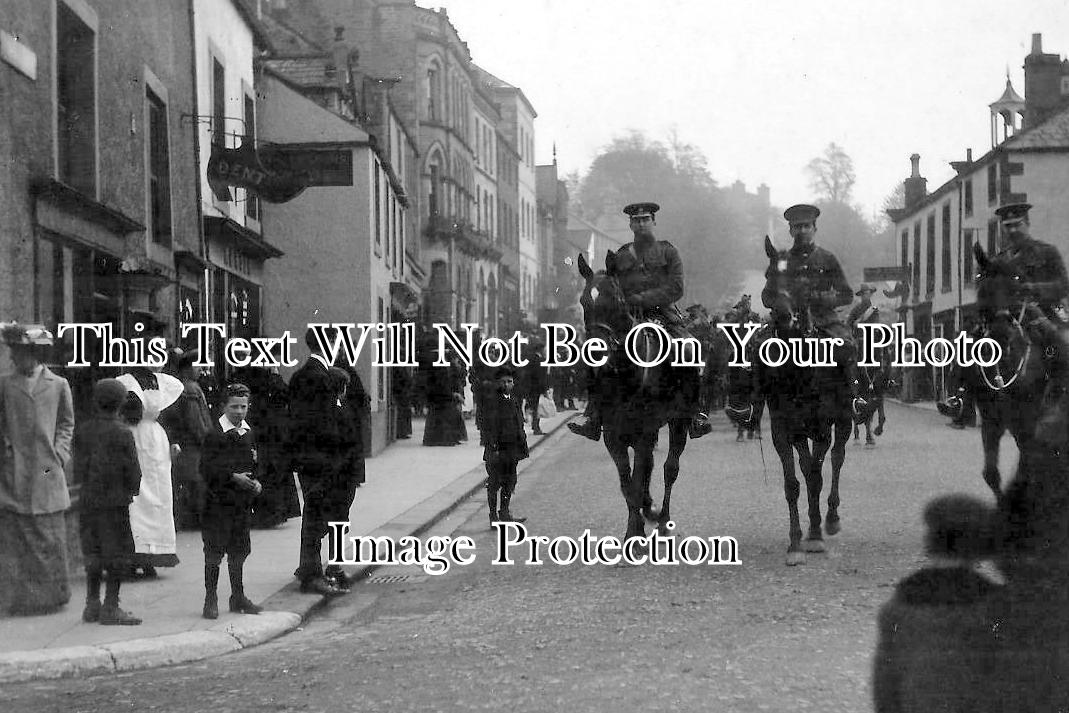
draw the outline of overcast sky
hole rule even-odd
[[[707,155],[714,178],[723,186],[742,179],[751,191],[762,181],[771,187],[773,204],[785,205],[813,199],[803,167],[832,141],[842,145],[854,161],[857,177],[853,198],[869,214],[879,209],[885,196],[909,173],[909,154],[921,154],[921,171],[933,189],[952,176],[948,161],[964,159],[967,147],[978,157],[990,149],[989,104],[1003,93],[1007,67],[1016,90],[1024,95],[1023,64],[1033,33],[1042,33],[1044,52],[1069,54],[1069,0],[1025,0],[1017,3],[989,0],[879,0],[736,2],[707,0],[417,0],[420,6],[445,8],[477,64],[522,89],[536,109],[537,162],[549,163],[555,141],[561,172],[585,171],[600,148],[632,128],[662,140],[672,128]]]

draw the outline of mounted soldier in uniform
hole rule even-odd
[[[805,330],[813,332],[819,337],[839,338],[844,343],[833,350],[836,363],[843,371],[855,411],[866,406],[858,393],[856,344],[852,331],[841,319],[835,310],[851,303],[853,294],[837,259],[831,252],[816,245],[814,241],[817,230],[816,219],[821,214],[818,207],[806,204],[790,206],[784,213],[794,244],[787,252],[784,272],[794,309]],[[762,295],[766,306],[771,308],[766,295]]]
[[[1069,387],[1069,317],[1062,302],[1069,294],[1069,280],[1063,260],[1057,247],[1031,237],[1029,212],[1033,206],[1027,203],[1010,203],[997,208],[995,212],[1001,222],[1004,246],[995,259],[1009,262],[1020,277],[1019,289],[1030,298],[1022,313],[1022,327],[1032,334],[1038,343],[1044,346],[1044,358],[1048,375],[1048,384],[1036,429],[1036,436],[1053,446],[1066,443],[1066,418]]]
[[[618,280],[627,304],[638,322],[659,322],[672,338],[690,337],[682,316],[674,303],[682,298],[684,290],[683,266],[678,251],[669,241],[656,239],[654,231],[656,225],[655,214],[660,208],[655,202],[628,204],[622,211],[628,216],[635,239],[616,252],[607,268]],[[579,423],[569,423],[568,428],[574,433],[596,441],[600,439],[602,419],[596,373],[591,373],[588,379],[588,403],[584,415],[586,420]],[[697,438],[711,430],[706,414],[699,414],[692,425],[691,436]],[[695,369],[693,399],[698,399],[699,375]]]

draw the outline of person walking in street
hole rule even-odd
[[[511,368],[501,367],[495,373],[497,388],[487,399],[487,411],[484,421],[484,451],[483,458],[488,477],[486,483],[490,523],[501,522],[523,522],[527,519],[514,516],[511,511],[511,501],[517,482],[516,468],[519,461],[529,456],[520,397],[514,394],[515,373]]]
[[[94,384],[93,399],[97,411],[95,417],[76,430],[74,452],[75,471],[81,478],[80,540],[85,563],[87,596],[82,618],[87,623],[98,622],[103,625],[139,625],[142,620],[119,607],[119,595],[122,578],[135,551],[130,522],[129,505],[140,490],[141,474],[133,433],[119,418],[119,410],[127,398],[127,387],[116,379],[103,379]],[[100,599],[101,584],[106,584],[103,606]]]
[[[359,486],[364,482],[364,457],[360,410],[367,396],[356,372],[332,365],[328,371],[336,398],[335,409],[339,434],[335,456],[331,490],[328,500],[330,511],[329,522],[349,522],[351,509]],[[343,592],[351,591],[352,584],[340,564],[328,564],[324,571],[324,576],[334,587]],[[351,402],[347,393],[354,376],[358,385]]]
[[[527,355],[528,363],[523,367],[521,376],[522,394],[531,417],[532,435],[543,435],[539,407],[540,398],[545,394],[548,388],[548,380],[545,367],[541,366],[544,359],[541,353],[541,346],[535,342],[531,347]]]
[[[158,421],[161,412],[175,402],[184,392],[183,384],[176,377],[142,368],[137,368],[117,378],[128,389],[128,398],[121,412],[133,430],[142,477],[139,493],[130,504],[131,527],[135,546],[131,573],[140,567],[143,577],[154,579],[157,575],[156,567],[175,567],[178,563],[173,504],[172,472],[172,455],[176,453],[164,428]]]
[[[335,461],[339,440],[336,391],[328,371],[331,365],[320,347],[314,329],[306,330],[305,341],[311,353],[305,362],[292,377],[289,385],[290,405],[290,440],[293,465],[297,469],[304,501],[302,515],[299,562],[295,575],[299,581],[301,592],[334,595],[343,593],[324,577],[322,558],[322,541],[328,530],[327,521],[331,514],[330,501],[334,481]],[[324,331],[327,340],[334,339],[336,329],[325,326]]]
[[[231,591],[229,611],[258,615],[263,609],[249,600],[245,593],[243,579],[243,565],[251,550],[250,528],[253,499],[263,490],[257,477],[257,455],[254,435],[246,419],[250,400],[250,390],[242,383],[231,383],[226,387],[223,414],[218,420],[218,425],[205,438],[203,469],[207,491],[202,530],[205,594],[202,616],[207,619],[218,619],[217,587],[223,556],[227,558]]]
[[[71,457],[75,423],[72,394],[68,382],[51,371],[44,363],[50,355],[53,342],[52,334],[40,324],[9,324],[0,331],[0,336],[9,349],[16,372],[0,377],[0,433],[3,459],[0,463],[0,611],[18,615],[44,614],[59,610],[71,599],[68,578],[66,510],[71,506],[65,470]]]

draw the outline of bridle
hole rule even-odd
[[[1025,350],[1007,381],[1001,372],[1001,367],[997,362],[994,366],[995,372],[993,380],[988,377],[987,371],[989,367],[979,366],[979,372],[982,380],[989,389],[995,392],[1001,392],[1011,387],[1023,374],[1026,370],[1032,344],[1023,327],[1022,322],[1027,305],[1027,303],[1022,303],[1019,314],[1016,318],[1007,310],[1000,310],[996,315],[1006,315],[1017,332],[1025,343]],[[990,329],[985,327],[985,335],[990,333]]]

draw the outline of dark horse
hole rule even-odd
[[[607,363],[598,369],[597,377],[605,446],[617,469],[622,493],[628,508],[628,523],[625,539],[645,535],[645,519],[655,522],[664,534],[669,520],[672,488],[678,476],[681,455],[685,448],[692,418],[697,412],[697,371],[660,366],[644,368],[638,366],[626,356],[623,345],[628,333],[638,322],[629,310],[615,273],[615,252],[607,252],[605,270],[594,273],[580,253],[577,268],[586,282],[580,301],[583,307],[587,336],[602,338],[609,346]],[[668,452],[664,465],[664,494],[661,510],[653,508],[650,489],[654,450],[660,429],[666,422],[669,430]],[[634,463],[632,467],[628,448],[634,450]]]
[[[859,386],[859,395],[868,405],[860,412],[855,414],[853,432],[855,441],[859,440],[859,426],[864,425],[866,433],[866,446],[875,446],[874,436],[881,436],[886,422],[884,407],[884,395],[888,390],[891,383],[889,364],[885,360],[885,350],[882,348],[875,350],[874,358],[879,364],[875,366],[858,366]],[[873,430],[872,423],[873,416],[877,417],[877,425]]]
[[[1027,428],[1027,423],[1060,423],[1053,444],[1024,430],[1017,435],[1020,453],[1016,474],[1003,493],[997,490],[996,506],[965,495],[945,495],[932,502],[925,511],[928,550],[957,566],[922,568],[899,583],[893,597],[881,610],[873,680],[875,707],[877,713],[1047,711],[1069,710],[1069,533],[1069,489],[1065,403],[1040,399],[1036,391],[1043,365],[1036,361],[1021,322],[1029,308],[1019,286],[1021,279],[1010,262],[999,257],[988,261],[979,250],[978,304],[989,334],[1012,351],[978,378],[988,389],[988,415],[984,415],[986,452],[988,418],[997,419],[1002,428]],[[975,571],[973,562],[990,559],[1004,579],[998,582]]]
[[[772,440],[783,467],[785,493],[790,517],[789,544],[786,561],[789,566],[805,563],[806,552],[825,552],[823,534],[835,535],[840,529],[839,504],[839,479],[852,426],[851,397],[841,369],[836,367],[802,367],[789,358],[782,366],[771,367],[758,358],[754,363],[759,392],[768,404]],[[765,248],[769,261],[762,301],[772,314],[768,329],[754,338],[763,341],[775,336],[783,340],[811,336],[802,316],[802,305],[794,305],[783,272],[786,266],[786,252],[778,252],[766,235]],[[800,485],[795,473],[794,452],[798,453],[798,465],[805,479],[808,497],[809,531],[803,544],[798,508]],[[823,486],[822,467],[829,448],[831,452],[832,482],[828,500],[827,518],[822,523],[820,497]]]
[[[1002,257],[988,258],[980,246],[975,245],[975,255],[979,272],[976,279],[977,303],[979,307],[983,336],[994,339],[1001,346],[1002,354],[998,363],[990,367],[970,367],[965,374],[973,393],[981,419],[981,432],[984,455],[983,478],[998,499],[1002,496],[1001,479],[998,467],[1000,441],[1007,429],[1013,437],[1020,452],[1024,452],[1034,432],[1047,382],[1047,372],[1043,359],[1043,349],[1034,345],[1032,337],[1023,325],[1028,300],[1022,289],[1023,280],[1012,260]]]

